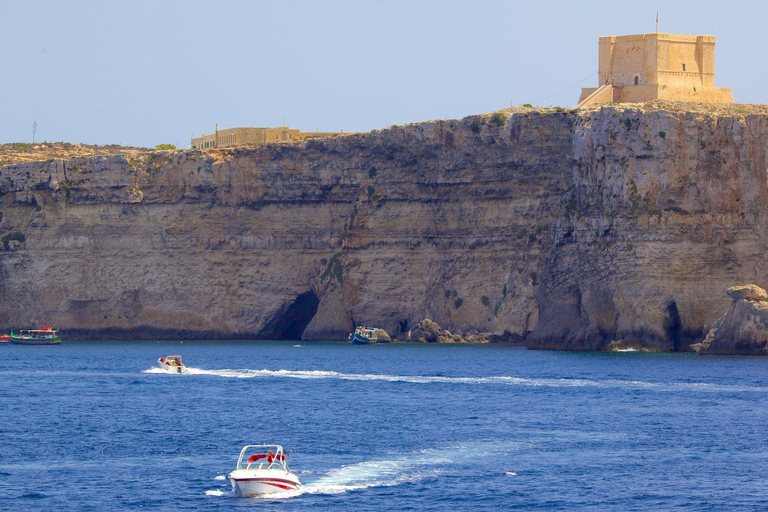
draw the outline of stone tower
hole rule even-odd
[[[714,84],[715,36],[678,35],[662,33],[599,37],[599,87],[583,89],[577,107],[599,103],[618,102],[644,102],[660,99],[675,101],[687,101],[707,103],[734,103],[731,88],[716,88]]]

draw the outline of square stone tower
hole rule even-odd
[[[715,36],[678,35],[661,33],[624,36],[605,36],[599,38],[599,88],[583,88],[577,107],[598,103],[615,102],[645,102],[658,99],[710,103],[734,103],[730,88],[716,88],[714,84]]]

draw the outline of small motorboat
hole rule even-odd
[[[58,330],[50,327],[44,327],[40,329],[21,329],[17,334],[11,331],[10,338],[11,343],[18,344],[38,345],[59,344],[61,343],[61,337]]]
[[[179,355],[168,355],[168,356],[159,358],[158,363],[161,368],[172,373],[186,373],[187,369],[182,361],[182,357]]]
[[[363,326],[358,326],[353,333],[349,334],[349,340],[354,344],[364,345],[371,344],[378,344],[378,339],[377,332],[376,328],[367,328]]]
[[[7,334],[3,334],[1,335],[0,336],[0,343],[6,343],[11,341],[11,336]]]
[[[283,450],[281,445],[247,445],[241,450],[236,469],[228,475],[234,493],[239,496],[253,496],[284,491],[298,490],[301,486],[298,478],[288,470],[286,458],[287,454]]]

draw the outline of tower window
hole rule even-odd
[[[686,66],[684,62],[682,65],[682,69],[684,73],[686,70]]]
[[[634,85],[638,85],[639,81],[639,77],[637,76],[635,76],[634,79]]]

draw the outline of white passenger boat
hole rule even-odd
[[[183,363],[180,355],[171,355],[159,358],[158,361],[159,366],[165,370],[174,373],[186,373],[187,369]]]
[[[301,485],[298,478],[288,470],[285,454],[281,445],[247,445],[241,450],[236,469],[228,475],[234,493],[239,496],[252,496],[299,489]]]

